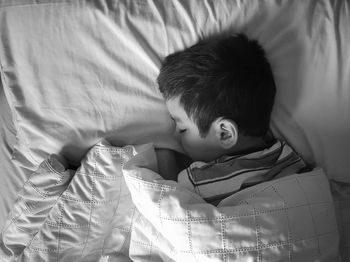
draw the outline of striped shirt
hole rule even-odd
[[[270,147],[265,149],[244,155],[225,156],[209,163],[201,162],[194,162],[186,169],[180,172],[178,178],[178,183],[203,197],[207,202],[216,205],[222,200],[236,192],[245,188],[259,183],[288,175],[302,172],[307,166],[301,158],[294,152],[292,148],[283,141],[278,140]]]

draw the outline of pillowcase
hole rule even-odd
[[[47,1],[41,4],[28,4],[24,1],[16,1],[21,4],[4,4],[1,8],[2,33],[0,57],[2,68],[2,77],[6,94],[13,112],[17,127],[17,141],[13,157],[19,164],[32,169],[51,153],[61,153],[74,162],[79,162],[89,148],[103,137],[117,145],[142,143],[152,141],[162,147],[178,148],[172,137],[172,125],[161,94],[155,84],[161,59],[159,52],[166,53],[163,35],[157,36],[156,21],[144,23],[146,17],[151,14],[150,10],[142,11],[142,6],[137,5],[133,8],[120,3],[108,10],[101,6],[95,6],[91,3]],[[159,43],[153,50],[151,40]],[[139,21],[138,12],[142,12]]]
[[[15,2],[3,1],[0,5],[1,36],[0,45],[0,57],[3,85],[17,126],[17,140],[13,157],[21,165],[31,168],[41,162],[48,154],[61,153],[78,162],[90,147],[104,136],[115,145],[147,143],[153,141],[156,146],[181,150],[171,136],[172,126],[156,81],[162,59],[167,55],[196,43],[199,39],[242,32],[259,41],[265,49],[273,69],[278,90],[271,125],[275,134],[285,139],[311,164],[323,167],[330,178],[349,182],[350,178],[347,174],[350,167],[348,156],[350,152],[350,91],[348,87],[350,80],[350,50],[346,47],[350,44],[349,9],[348,2],[274,0],[254,1],[177,0],[167,1],[38,1],[20,0]]]

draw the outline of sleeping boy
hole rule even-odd
[[[273,107],[276,89],[272,70],[264,51],[257,41],[248,39],[243,33],[221,39],[215,39],[200,42],[184,50],[167,56],[162,65],[158,79],[159,88],[165,99],[168,110],[175,125],[175,134],[182,146],[184,151],[194,162],[179,174],[177,178],[179,184],[199,194],[208,202],[216,205],[222,200],[236,192],[250,186],[287,175],[301,172],[308,167],[301,158],[283,141],[275,139],[269,131],[269,124],[271,112]],[[169,151],[158,149],[157,153],[160,172],[166,179],[173,179],[166,173],[175,168],[167,168],[168,163],[174,167],[174,162],[168,160],[174,158]]]

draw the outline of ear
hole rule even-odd
[[[236,145],[236,144],[238,140],[238,128],[237,124],[233,121],[228,119],[223,118],[219,118],[213,122],[215,128],[216,138],[220,146],[224,149],[229,149]]]

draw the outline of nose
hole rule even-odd
[[[180,130],[178,127],[177,123],[174,121],[173,122],[173,134],[172,132],[174,139],[175,139],[179,142],[181,141],[180,138],[181,137]]]
[[[175,126],[173,133],[173,135],[176,140],[180,140],[180,134],[178,128]]]

